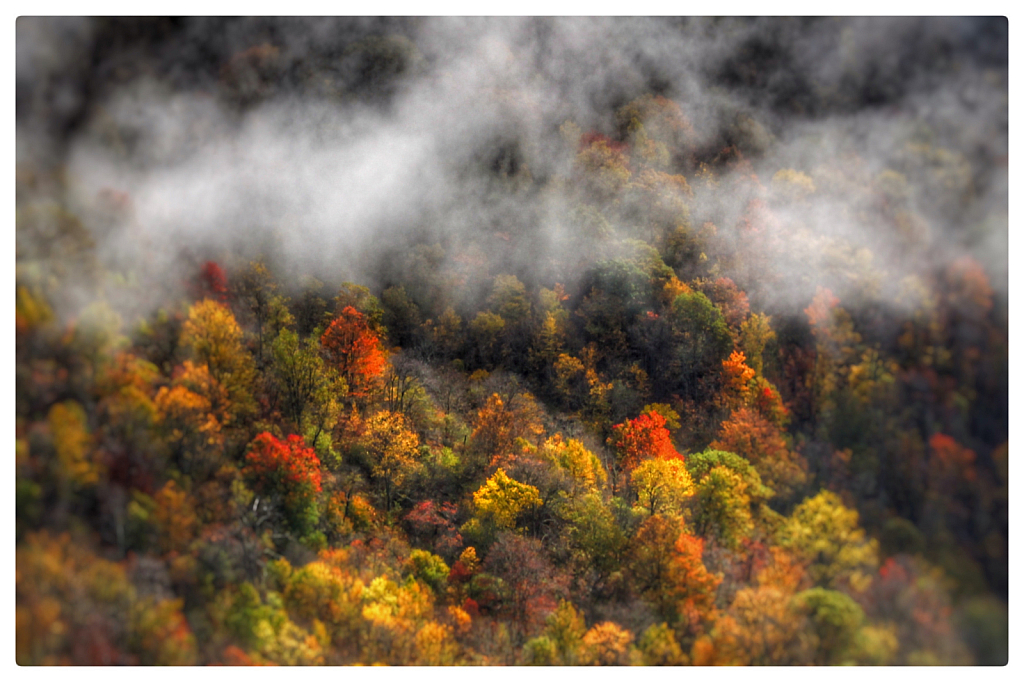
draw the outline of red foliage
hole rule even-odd
[[[229,298],[228,281],[225,273],[219,264],[214,261],[206,261],[201,267],[196,280],[191,287],[193,296],[198,300],[206,298],[212,299],[222,303],[227,303]]]
[[[774,423],[780,425],[784,423],[788,417],[789,411],[782,402],[782,398],[778,391],[768,382],[764,381],[760,391],[757,391],[754,398],[754,406],[765,418]]]
[[[278,492],[288,496],[307,496],[321,490],[321,475],[320,462],[314,451],[305,445],[303,438],[297,435],[289,435],[286,441],[281,441],[267,431],[254,438],[246,459],[246,474],[255,479],[256,492]]]
[[[386,364],[386,357],[379,338],[369,326],[364,315],[351,306],[347,306],[322,335],[320,341],[329,362],[335,365],[348,384],[350,394],[356,397],[362,397],[380,380],[384,373]]]
[[[458,511],[456,506],[447,502],[438,505],[429,499],[416,505],[405,517],[406,522],[411,526],[411,535],[433,540],[435,551],[443,556],[449,556],[458,550],[462,545],[462,537],[457,528],[455,521]]]
[[[468,582],[472,577],[473,575],[460,560],[456,560],[451,568],[447,579],[449,583],[456,584],[460,584]]]
[[[465,612],[475,619],[478,617],[480,612],[478,603],[474,599],[467,597],[464,601],[461,607]]]
[[[612,435],[608,439],[607,443],[615,448],[620,465],[627,471],[631,470],[647,459],[653,458],[668,459],[683,459],[682,455],[676,450],[671,441],[665,418],[655,411],[614,426]]]

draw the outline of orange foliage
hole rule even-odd
[[[474,430],[471,436],[472,446],[474,450],[488,458],[489,466],[510,465],[515,461],[517,454],[515,441],[519,438],[534,440],[544,432],[537,406],[533,398],[528,394],[520,394],[507,404],[496,394],[492,394],[478,412]]]
[[[755,371],[746,364],[746,355],[741,352],[733,351],[728,358],[722,362],[723,367],[724,383],[723,393],[727,405],[734,408],[748,404],[751,396],[750,382],[755,378]]]
[[[832,309],[836,307],[839,303],[839,299],[834,295],[830,289],[819,286],[816,294],[812,302],[804,311],[810,324],[816,330],[826,328],[831,321]]]
[[[953,489],[960,481],[973,482],[977,475],[974,464],[976,459],[976,454],[971,450],[960,445],[951,437],[941,433],[936,433],[928,440],[933,455],[931,462],[931,476],[935,487],[942,489]]]
[[[379,338],[369,325],[364,315],[351,306],[346,306],[321,336],[320,343],[328,357],[348,384],[351,396],[364,397],[383,377],[387,360]]]
[[[624,470],[630,471],[646,459],[654,458],[665,459],[683,459],[682,455],[673,446],[664,416],[654,411],[614,426],[612,435],[608,439],[607,443],[615,448],[619,462]]]
[[[783,494],[791,492],[806,480],[806,464],[802,457],[790,449],[780,428],[767,420],[756,410],[745,407],[733,412],[728,420],[722,423],[717,439],[710,444],[710,448],[734,453],[748,460],[758,471],[766,485]]]
[[[685,619],[691,631],[695,633],[701,623],[707,619],[714,606],[716,591],[721,578],[708,572],[702,561],[704,539],[682,532],[675,543],[669,568],[668,582],[671,586],[671,594],[677,601],[677,610]]]

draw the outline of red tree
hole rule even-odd
[[[245,476],[251,481],[256,493],[278,498],[282,504],[285,515],[294,526],[304,528],[311,516],[309,512],[315,511],[315,495],[321,491],[321,471],[320,462],[314,451],[305,445],[303,438],[297,435],[290,435],[284,442],[267,432],[263,432],[252,441],[246,460]]]
[[[197,299],[208,298],[214,299],[225,304],[228,299],[228,282],[224,271],[219,264],[214,261],[206,261],[201,267],[195,292]]]

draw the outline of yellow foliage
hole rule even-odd
[[[541,499],[538,489],[527,484],[520,483],[508,477],[504,470],[499,468],[472,496],[478,513],[482,516],[491,520],[498,528],[514,529],[516,518],[522,513],[541,504]]]
[[[415,640],[418,661],[419,665],[451,665],[455,663],[457,651],[457,646],[453,640],[451,630],[448,626],[430,621],[422,626],[416,635]]]
[[[571,478],[573,494],[578,492],[585,493],[604,486],[607,480],[607,473],[597,456],[586,448],[580,441],[573,439],[565,441],[557,434],[546,440],[541,450],[543,456]]]
[[[53,405],[50,410],[47,419],[60,467],[59,475],[79,486],[93,485],[99,478],[99,467],[91,450],[92,438],[87,428],[85,412],[77,402],[67,401]]]
[[[598,624],[589,629],[583,637],[583,647],[580,659],[582,665],[624,665],[629,663],[629,649],[634,637],[632,633],[613,622],[607,621]]]

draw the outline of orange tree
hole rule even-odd
[[[346,306],[321,336],[320,343],[329,363],[336,368],[349,387],[351,396],[358,398],[366,396],[383,376],[387,361],[379,336],[371,328],[365,316],[351,306]]]

